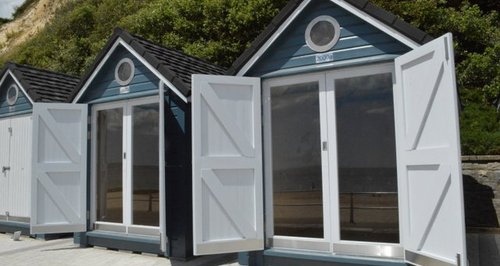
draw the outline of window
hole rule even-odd
[[[14,105],[17,101],[19,94],[19,90],[17,86],[18,85],[12,84],[7,91],[7,102],[10,106]]]
[[[120,60],[115,69],[115,80],[119,85],[124,86],[128,85],[132,80],[134,76],[135,70],[135,66],[132,60],[128,58],[123,58],[125,59]]]
[[[264,81],[264,130],[266,198],[271,199],[266,208],[266,230],[273,246],[277,248],[296,248],[371,256],[381,256],[374,253],[370,245],[385,246],[391,251],[382,256],[396,257],[402,252],[399,243],[399,223],[394,118],[392,88],[392,63],[312,74],[276,78]],[[359,248],[360,243],[369,248]]]
[[[338,41],[340,37],[340,26],[338,22],[333,18],[329,16],[319,16],[311,21],[308,25],[305,32],[305,37],[307,45],[314,51],[319,52],[324,52],[330,50]]]

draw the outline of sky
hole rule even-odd
[[[25,1],[23,0],[0,0],[0,17],[5,18],[11,18],[11,16],[13,12],[15,7],[19,6]]]

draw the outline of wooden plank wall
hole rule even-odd
[[[291,24],[255,65],[251,68],[248,74],[250,76],[261,76],[265,74],[280,70],[307,66],[316,67],[316,55],[321,54],[310,49],[306,44],[304,35],[307,25],[316,17],[322,15],[328,15],[336,19],[339,23],[341,27],[341,35],[339,41],[329,52],[333,52],[334,62],[346,61],[363,58],[369,58],[384,55],[392,55],[396,56],[405,53],[411,49],[383,32],[342,8],[327,0],[317,0],[312,2]]]
[[[157,94],[159,79],[143,64],[129,52],[123,46],[119,45],[96,76],[79,102],[83,103],[104,102],[115,101],[120,99],[133,98],[144,96],[144,93],[150,91],[154,94]],[[115,68],[119,61],[125,57],[129,58],[134,62],[135,68],[134,77],[129,85],[129,92],[124,94],[119,93],[122,86],[115,81]]]
[[[9,106],[7,102],[6,97],[7,91],[14,82],[14,79],[9,75],[0,86],[0,118],[15,115],[20,113],[24,113],[32,111],[32,106],[25,94],[24,94],[20,88],[19,89],[20,94],[19,94],[17,102],[13,106]]]

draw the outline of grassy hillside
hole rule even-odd
[[[197,56],[223,66],[228,66],[265,27],[286,3],[286,0],[251,0],[247,1],[231,0],[222,1],[206,0],[201,1],[169,0],[74,0],[63,6],[57,13],[52,23],[30,40],[0,58],[0,63],[11,60],[80,76],[92,62],[96,54],[100,51],[115,27],[119,26],[160,44],[181,50],[189,54]]]
[[[10,60],[75,75],[82,75],[93,61],[96,55],[102,48],[115,27],[119,26],[155,42],[207,60],[219,65],[228,67],[264,28],[286,3],[286,0],[87,0],[70,0],[57,11],[54,19],[43,30],[21,45],[13,48],[7,53],[0,56],[0,64]],[[470,0],[438,1],[434,0],[406,1],[374,0],[372,1],[398,15],[425,31],[435,36],[451,31],[455,38],[457,70],[457,77],[462,105],[461,124],[462,150],[463,154],[500,154],[500,116],[497,107],[500,103],[500,20],[497,11],[499,5],[483,0]],[[22,13],[27,12],[32,5],[24,4]],[[43,0],[26,0],[31,3]]]

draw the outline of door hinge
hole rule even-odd
[[[457,266],[461,266],[461,254],[457,254],[456,256],[457,262]]]
[[[8,131],[10,135],[11,137],[13,133],[13,130],[11,126],[10,128],[9,126]]]
[[[322,143],[322,149],[323,151],[327,151],[328,149],[328,142],[324,141]]]
[[[86,220],[89,220],[90,218],[90,212],[88,209],[86,212]]]
[[[123,155],[123,159],[126,159],[126,152],[124,152]]]

